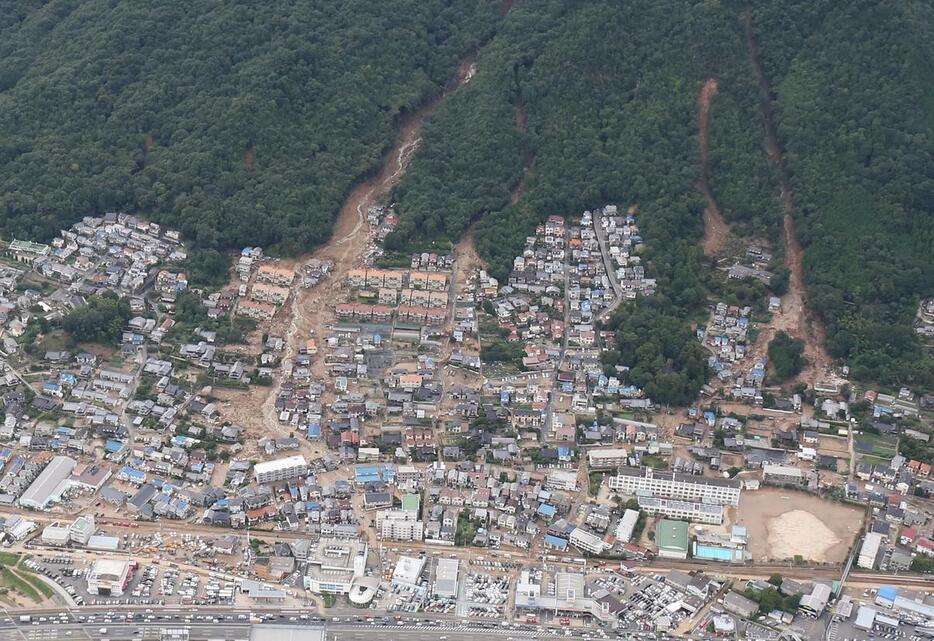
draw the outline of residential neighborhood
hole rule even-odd
[[[322,614],[359,606],[391,616],[424,613],[522,629],[597,630],[599,634],[706,634],[729,638],[816,638],[831,629],[838,639],[884,629],[923,631],[934,613],[915,575],[934,564],[930,443],[934,398],[911,390],[856,389],[841,370],[826,372],[819,383],[784,391],[769,378],[769,359],[757,346],[757,331],[781,305],[770,296],[753,306],[714,301],[694,332],[706,356],[711,380],[693,406],[675,409],[651,400],[625,366],[604,364],[618,337],[603,322],[627,301],[665,293],[643,261],[638,208],[608,205],[595,212],[547,217],[514,260],[507,280],[500,282],[458,247],[450,254],[414,254],[392,267],[378,250],[356,265],[325,255],[287,263],[248,246],[235,259],[229,284],[213,292],[192,287],[177,233],[123,214],[81,221],[48,246],[16,240],[3,251],[0,510],[2,540],[53,579],[75,604],[100,602],[103,594],[141,604],[309,607]],[[128,312],[113,344],[76,340],[56,327],[107,291],[126,302]],[[80,578],[51,567],[68,550],[87,550],[89,566]],[[369,246],[379,247],[389,212],[370,215]],[[749,254],[752,266],[769,263],[761,248]],[[760,278],[731,266],[727,279]]]

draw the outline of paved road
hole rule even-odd
[[[163,629],[188,628],[191,640],[223,639],[227,641],[244,641],[248,639],[250,627],[249,623],[237,624],[212,624],[202,623],[181,625],[180,623],[152,624],[131,624],[122,623],[101,625],[81,624],[54,625],[46,624],[34,625],[28,624],[0,629],[0,641],[83,641],[107,639],[113,641],[135,639],[159,639]]]
[[[229,622],[215,623],[179,620],[152,622],[81,623],[77,622],[62,623],[55,621],[21,623],[15,618],[0,625],[0,641],[64,641],[71,640],[86,641],[106,638],[113,641],[133,639],[159,639],[162,631],[169,629],[186,629],[192,640],[223,639],[227,641],[248,640],[251,624],[244,622]],[[526,639],[547,639],[568,638],[564,631],[539,628],[493,627],[492,623],[485,628],[474,625],[466,625],[453,621],[432,625],[410,621],[386,623],[345,621],[340,623],[278,620],[268,625],[305,626],[317,628],[325,627],[327,638],[336,641],[396,641],[403,638],[409,641],[438,641],[444,636],[450,641],[475,641],[483,639],[519,640]],[[592,629],[574,630],[573,638],[587,633],[597,639],[600,633]]]
[[[608,279],[615,295],[615,299],[611,302],[609,306],[598,315],[597,320],[602,320],[610,315],[619,306],[623,299],[622,291],[616,277],[616,273],[612,263],[612,259],[609,252],[607,241],[607,237],[602,225],[602,213],[596,212],[593,215],[593,225],[600,249]]]

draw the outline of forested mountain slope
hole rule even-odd
[[[744,219],[748,200],[773,202],[778,189],[770,181],[756,109],[755,83],[750,78],[741,25],[731,10],[718,4],[652,0],[577,2],[552,0],[515,5],[493,41],[480,52],[477,77],[443,104],[426,125],[422,145],[395,195],[401,226],[386,244],[391,251],[454,241],[472,220],[477,220],[476,245],[497,277],[505,277],[527,234],[548,214],[574,214],[609,202],[640,207],[640,226],[648,247],[643,257],[650,273],[659,279],[658,296],[622,307],[609,324],[618,330],[619,347],[606,355],[606,365],[629,364],[628,380],[645,387],[647,394],[662,402],[685,403],[694,398],[705,377],[705,357],[693,336],[689,322],[701,309],[706,297],[701,278],[702,197],[698,189],[697,96],[707,77],[723,78],[724,106],[737,120],[752,119],[752,124],[717,134],[732,144],[719,146],[716,161],[734,169],[713,187],[724,194],[730,219]],[[756,193],[741,193],[743,184],[756,183]],[[520,181],[524,181],[518,203],[510,203]],[[523,178],[523,165],[531,164],[530,173]]]
[[[710,188],[735,232],[765,235],[781,250],[779,184],[767,157],[758,84],[750,60],[757,54],[772,90],[765,100],[778,129],[778,143],[794,190],[793,209],[804,251],[809,305],[826,327],[831,355],[848,359],[857,377],[892,383],[934,384],[934,367],[910,328],[918,298],[934,292],[934,245],[932,129],[934,122],[934,19],[929,3],[819,2],[599,2],[581,3],[553,1],[517,4],[492,42],[481,51],[478,78],[434,114],[421,149],[395,196],[403,223],[388,247],[399,251],[451,242],[475,219],[477,247],[500,278],[528,234],[546,215],[574,213],[607,202],[640,203],[654,274],[660,278],[660,292],[684,314],[703,298],[693,248],[699,234],[701,206],[695,185],[699,173],[694,102],[704,78],[717,78],[719,89],[711,110]],[[522,109],[526,129],[516,127],[516,109]]]
[[[1,0],[0,15],[0,233],[42,239],[84,215],[111,209],[137,210],[182,230],[187,238],[206,248],[259,244],[283,252],[300,252],[328,238],[333,218],[354,182],[373,170],[391,140],[397,118],[443,88],[462,57],[493,35],[500,4],[489,0],[280,1],[276,2],[141,0]]]
[[[548,214],[572,214],[610,202],[640,205],[648,271],[659,280],[658,296],[623,307],[610,324],[620,331],[619,351],[607,355],[607,365],[634,365],[630,377],[660,401],[686,402],[704,379],[703,357],[689,330],[710,293],[698,242],[703,229],[696,97],[707,79],[719,83],[710,114],[710,190],[735,232],[766,236],[781,250],[779,183],[766,153],[758,84],[750,62],[750,43],[771,87],[766,99],[793,190],[793,211],[804,250],[808,305],[827,328],[828,350],[852,364],[854,375],[893,384],[934,385],[934,364],[910,328],[918,299],[934,291],[934,10],[928,2],[793,0],[689,2],[682,0],[543,0],[502,3],[489,0],[364,0],[266,3],[79,0],[0,0],[0,233],[41,239],[85,214],[119,208],[144,213],[181,229],[197,246],[215,248],[257,243],[283,253],[297,253],[328,239],[334,215],[353,184],[376,168],[401,114],[440,92],[465,54],[479,49],[477,74],[468,85],[448,95],[424,126],[418,152],[393,195],[402,224],[386,242],[390,255],[428,247],[447,248],[474,222],[477,249],[501,278],[528,235]]]
[[[934,28],[934,10],[929,3],[911,1],[896,3],[858,0],[852,2],[775,0],[751,5],[752,26],[764,68],[771,82],[779,138],[784,147],[794,189],[799,236],[805,248],[805,270],[811,308],[826,322],[830,354],[847,359],[857,377],[899,384],[934,385],[934,362],[910,329],[919,297],[934,294]]]

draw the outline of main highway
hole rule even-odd
[[[386,617],[376,616],[311,617],[296,610],[237,611],[208,608],[178,609],[174,608],[107,610],[90,611],[86,607],[79,612],[36,610],[10,612],[0,620],[0,641],[32,641],[97,640],[160,639],[163,632],[169,630],[185,630],[191,641],[207,641],[214,640],[237,641],[249,639],[251,626],[256,625],[285,631],[284,626],[323,630],[330,641],[395,641],[403,638],[407,641],[478,641],[489,639],[520,641],[524,639],[635,639],[635,632],[622,636],[593,628],[550,628],[544,626],[497,622],[473,623],[460,620],[438,620],[415,616]]]

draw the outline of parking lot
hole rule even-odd
[[[32,557],[25,561],[26,566],[58,583],[74,600],[77,605],[154,605],[158,606],[179,604],[184,605],[233,605],[237,591],[234,582],[215,576],[202,580],[202,576],[191,574],[182,575],[175,564],[161,565],[149,564],[137,567],[121,596],[99,596],[88,592],[87,578],[94,560],[62,555],[53,557]]]

